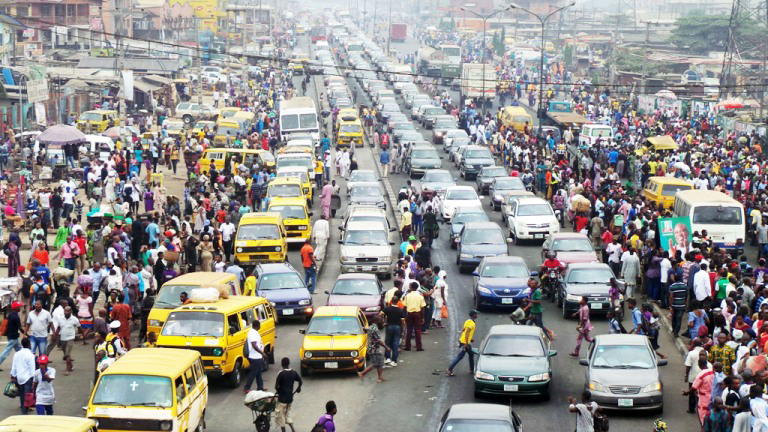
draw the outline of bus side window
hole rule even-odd
[[[250,308],[240,313],[242,320],[246,323],[246,327],[250,327],[254,321],[255,319],[254,313],[252,308],[251,310]]]
[[[201,360],[197,360],[194,365],[194,372],[196,381],[199,381],[204,375],[204,371],[202,365]]]
[[[233,335],[240,331],[241,327],[239,318],[237,314],[232,314],[227,317],[229,332],[230,335]]]
[[[196,384],[197,380],[195,376],[195,374],[193,370],[195,366],[191,366],[190,368],[185,371],[185,378],[187,386],[187,392],[190,393],[192,392]]]
[[[265,305],[264,306],[263,304],[256,307],[256,311],[258,316],[258,320],[261,322],[265,321],[268,318]]]
[[[184,384],[183,378],[181,376],[177,377],[175,381],[176,397],[177,403],[180,403],[186,396],[186,388]]]

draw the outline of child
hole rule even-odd
[[[614,311],[610,311],[607,313],[608,323],[608,327],[609,334],[617,334],[626,333],[626,331],[621,323],[616,317]]]
[[[93,301],[91,296],[84,290],[78,289],[75,301],[77,308],[77,317],[80,321],[80,328],[83,346],[85,345],[94,324],[92,310],[93,312]]]

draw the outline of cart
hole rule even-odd
[[[277,401],[276,395],[270,392],[256,391],[251,391],[246,395],[244,405],[251,409],[254,424],[257,432],[269,432],[271,425],[271,413],[275,410]]]

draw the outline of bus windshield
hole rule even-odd
[[[693,212],[693,224],[739,225],[742,224],[742,212],[740,207],[732,207],[709,205],[711,206],[696,206]]]

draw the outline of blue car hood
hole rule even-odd
[[[257,290],[257,295],[261,296],[272,302],[276,302],[297,301],[311,298],[309,292],[306,288],[284,288],[286,289],[266,290]]]

